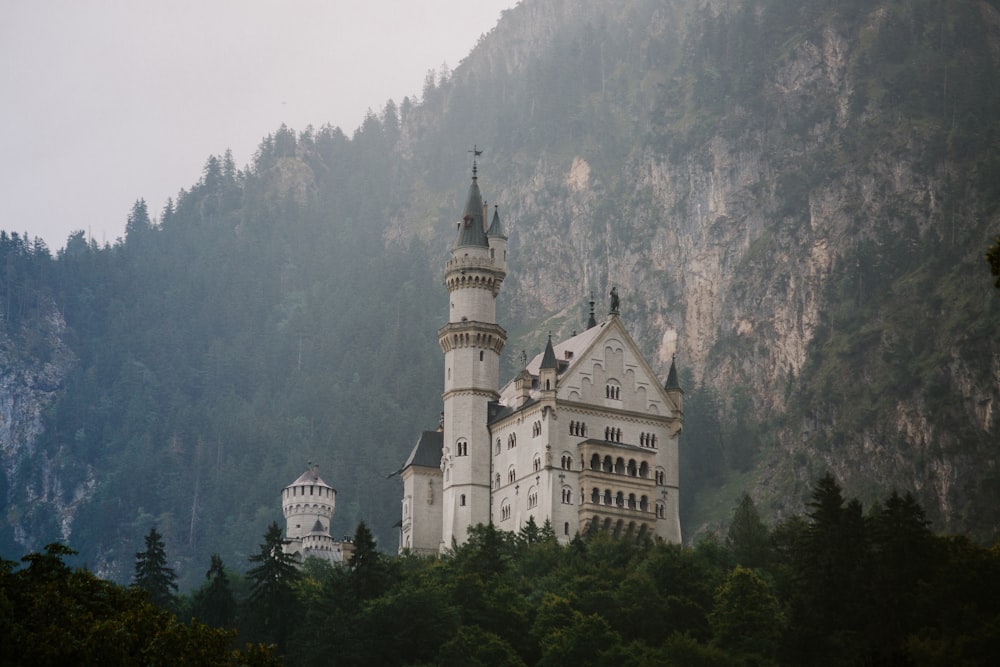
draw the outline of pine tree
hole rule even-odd
[[[149,594],[152,603],[163,608],[172,608],[174,601],[174,594],[177,590],[175,570],[167,566],[164,541],[154,526],[145,537],[145,551],[136,553],[134,586],[146,590]]]
[[[284,552],[285,541],[281,529],[276,522],[272,522],[265,534],[258,554],[249,557],[249,562],[257,564],[246,573],[251,586],[249,602],[250,615],[256,626],[257,638],[275,642],[283,654],[288,633],[294,622],[295,600],[294,584],[300,577],[295,556]]]
[[[234,621],[236,604],[221,557],[217,554],[212,554],[210,568],[205,574],[207,582],[195,595],[195,606],[197,617],[208,625],[216,627],[230,627]]]

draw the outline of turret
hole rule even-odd
[[[506,268],[507,244],[507,238],[503,231],[497,206],[494,206],[494,214],[489,228],[487,232],[487,237],[490,250],[490,257],[496,267],[505,272]]]
[[[676,355],[673,355],[667,379],[664,385],[664,388],[668,396],[673,402],[677,411],[683,414],[683,390],[679,384],[678,374],[675,363],[675,359]]]
[[[310,534],[318,523],[324,530],[329,531],[330,525],[335,509],[336,491],[320,478],[315,466],[311,466],[294,482],[285,488],[282,493],[282,507],[286,522],[286,536],[290,539],[300,539]]]
[[[490,521],[490,470],[492,453],[487,422],[490,402],[498,399],[499,358],[506,341],[506,331],[496,323],[496,299],[506,274],[505,263],[496,263],[495,256],[498,248],[505,259],[506,242],[497,215],[495,233],[488,238],[476,166],[474,162],[472,180],[457,237],[445,269],[445,282],[449,295],[449,322],[438,331],[439,343],[445,356],[444,411],[442,439],[442,548],[450,547],[453,540],[464,543],[469,526]]]
[[[556,389],[558,370],[558,363],[555,355],[550,332],[544,353],[539,368],[539,387],[542,397],[554,397]]]

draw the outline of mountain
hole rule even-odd
[[[447,311],[440,273],[467,183],[472,146],[486,149],[479,163],[483,195],[500,206],[512,258],[497,317],[511,333],[504,360],[509,377],[521,350],[539,351],[547,330],[564,336],[583,326],[589,295],[619,287],[623,320],[663,378],[675,353],[687,396],[682,452],[682,522],[687,537],[716,528],[746,489],[772,519],[800,511],[816,478],[830,470],[850,494],[870,503],[894,488],[915,493],[938,531],[996,539],[1000,380],[1000,306],[983,255],[1000,227],[1000,90],[1000,2],[855,1],[525,0],[509,11],[454,71],[429,75],[420,99],[388,103],[349,137],[337,128],[277,129],[242,170],[227,156],[209,158],[201,178],[155,216],[137,201],[122,242],[100,248],[78,232],[57,255],[19,235],[3,236],[4,364],[0,378],[6,518],[0,537],[4,556],[65,538],[97,572],[126,580],[143,535],[155,524],[189,585],[215,552],[239,568],[279,512],[278,495],[312,460],[339,494],[333,532],[347,534],[363,518],[387,550],[395,547],[399,467],[420,431],[437,423],[442,370],[435,334]]]

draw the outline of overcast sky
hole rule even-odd
[[[3,3],[0,20],[0,229],[42,237],[54,253],[73,230],[86,230],[100,243],[122,236],[126,217],[135,199],[145,198],[152,214],[159,214],[167,198],[197,182],[207,157],[231,149],[240,168],[248,162],[261,139],[284,123],[297,131],[330,123],[351,135],[369,108],[378,111],[388,99],[419,96],[426,72],[447,63],[453,70],[516,0],[29,0]]]

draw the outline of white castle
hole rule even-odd
[[[678,441],[683,423],[683,396],[673,361],[662,386],[621,321],[617,292],[612,289],[610,314],[602,323],[595,320],[592,300],[588,329],[558,343],[548,339],[544,352],[529,361],[515,378],[499,389],[500,354],[506,342],[506,331],[496,323],[496,300],[507,270],[507,243],[496,208],[488,228],[475,163],[467,201],[444,277],[450,300],[448,321],[437,334],[445,359],[442,423],[436,431],[423,431],[402,469],[403,491],[400,551],[431,554],[465,542],[470,526],[491,523],[502,530],[517,531],[532,517],[539,527],[549,521],[560,542],[568,542],[575,534],[598,530],[636,539],[648,536],[679,543],[681,539],[678,498]]]
[[[335,511],[336,491],[320,478],[316,466],[311,465],[298,479],[282,490],[282,507],[286,522],[286,543],[285,552],[296,556],[301,563],[310,556],[336,563],[347,563],[353,553],[354,545],[350,541],[336,542],[330,534],[330,523]]]

